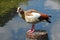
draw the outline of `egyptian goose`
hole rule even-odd
[[[39,22],[46,22],[51,23],[49,20],[51,16],[50,16],[46,14],[41,13],[36,10],[32,9],[25,11],[19,7],[17,9],[17,14],[18,12],[19,16],[23,18],[27,23],[31,23],[32,24],[32,28],[29,30],[28,31],[28,32],[33,33],[34,31],[34,27],[35,29],[34,24],[35,24]]]

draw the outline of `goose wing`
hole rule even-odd
[[[29,22],[33,22],[40,21],[38,19],[40,16],[40,14],[36,12],[30,12],[32,13],[27,13],[25,16],[26,21]]]

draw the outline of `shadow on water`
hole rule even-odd
[[[3,16],[0,16],[0,26],[2,26],[2,28],[5,24],[6,23],[10,20],[13,18],[11,17],[13,17],[17,14],[16,9],[17,8],[11,8],[10,11],[6,11],[5,13],[7,14]]]
[[[8,1],[2,0],[4,1],[0,0],[1,4],[0,2],[0,12],[1,10],[0,15],[0,26],[2,27],[10,20],[17,14],[16,12],[16,8],[20,2],[20,5],[22,3],[26,5],[28,0],[6,0]]]

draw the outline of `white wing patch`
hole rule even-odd
[[[39,13],[34,12],[30,13],[34,15],[32,16],[26,16],[29,18],[37,18],[41,16]]]
[[[38,19],[41,15],[38,13],[34,12],[30,13],[34,16],[26,16],[26,22],[35,22],[40,21]]]

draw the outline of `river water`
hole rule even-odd
[[[55,1],[53,0],[54,1],[50,0],[29,0],[26,5],[22,4],[19,4],[19,6],[25,10],[31,9],[35,9],[38,10],[38,11],[52,16],[52,18],[50,19],[52,23],[50,24],[49,24],[46,22],[42,23],[44,22],[40,23],[39,23],[35,25],[35,29],[40,29],[47,30],[48,31],[49,39],[50,40],[59,40],[60,38],[60,2]],[[7,24],[3,26],[5,27],[0,27],[0,40],[26,40],[26,31],[30,29],[31,28],[31,24],[26,23],[24,20],[17,15],[13,18],[11,18],[13,19],[8,22],[9,23],[5,23]]]

